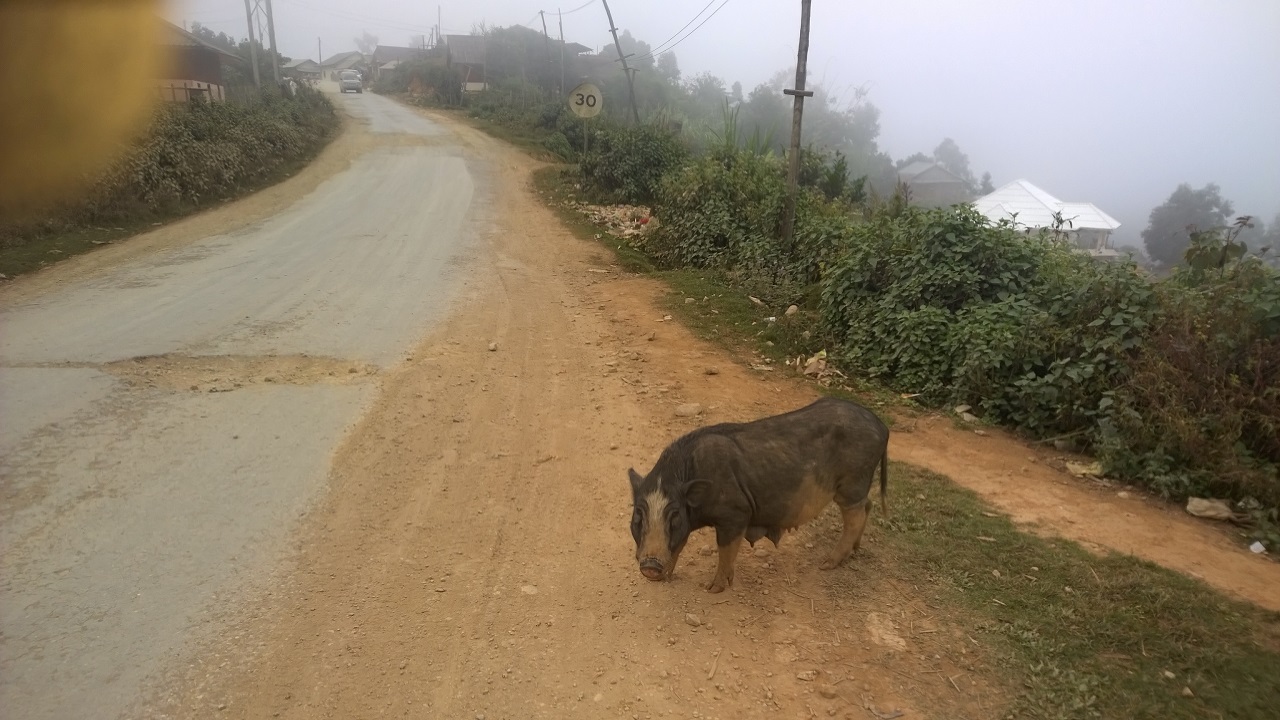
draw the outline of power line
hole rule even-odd
[[[719,6],[698,25],[692,30],[679,40],[665,49],[664,53],[671,50],[693,34],[720,11],[730,0],[724,0]],[[654,56],[654,51],[636,59],[637,62]]]
[[[714,4],[715,0],[710,0],[694,17],[675,33],[650,51],[645,57],[650,57],[657,54],[669,43],[701,16],[710,6]]]
[[[419,32],[428,32],[430,28],[425,26],[364,16],[346,11],[315,5],[297,0],[281,0],[281,2],[310,10],[324,13],[347,20],[362,22],[381,27]]]
[[[573,13],[584,9],[596,3],[599,0],[590,0],[579,7],[569,10],[560,12],[559,14],[562,15],[572,14]]]

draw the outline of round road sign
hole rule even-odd
[[[583,83],[573,89],[569,95],[569,106],[572,112],[577,116],[585,119],[594,117],[600,113],[602,108],[602,96],[599,88],[590,83]]]

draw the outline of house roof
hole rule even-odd
[[[295,69],[309,71],[317,71],[321,68],[316,62],[307,58],[301,58],[289,61],[282,66],[284,70]]]
[[[903,181],[914,185],[929,184],[966,184],[963,179],[947,170],[937,163],[918,161],[903,168],[898,174]]]
[[[240,56],[217,45],[208,42],[192,33],[165,20],[157,18],[161,26],[160,40],[158,44],[173,47],[197,47],[213,51],[228,59],[232,59],[238,62],[244,62]]]
[[[393,60],[406,60],[421,56],[425,51],[421,48],[378,45],[375,49],[372,57],[372,61],[375,66],[379,66]]]
[[[1063,202],[1023,178],[1000,187],[993,192],[974,201],[975,208],[993,222],[1011,218],[1016,214],[1017,223],[1034,228],[1053,226],[1055,213],[1060,213],[1063,218],[1071,221],[1071,228],[1113,230],[1119,227],[1120,223],[1091,203],[1073,202]]]
[[[466,35],[445,35],[444,37],[452,62],[473,65],[484,65],[486,58],[486,44],[484,36]]]
[[[335,54],[324,60],[319,64],[324,68],[332,68],[344,65],[344,63],[356,63],[364,61],[363,55],[357,51],[348,51]]]
[[[574,55],[579,55],[586,53],[593,52],[593,48],[574,42],[568,42],[564,44],[565,51],[573,54]]]

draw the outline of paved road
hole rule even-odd
[[[6,716],[29,718],[113,718],[125,713],[169,660],[204,633],[214,632],[227,598],[250,584],[267,582],[282,557],[293,522],[324,489],[332,451],[377,392],[377,374],[397,361],[446,312],[462,281],[469,246],[486,231],[485,169],[431,122],[379,96],[343,95],[339,100],[356,117],[354,133],[373,133],[368,150],[284,211],[232,233],[203,237],[59,284],[40,294],[0,292],[0,551],[0,704]]]

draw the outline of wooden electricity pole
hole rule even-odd
[[[548,62],[552,60],[549,36],[546,25],[544,11],[539,10],[539,15],[541,19],[544,34],[544,38],[548,56]]]
[[[559,87],[562,98],[565,92],[565,80],[564,57],[564,52],[565,46],[563,32],[563,24],[562,15],[558,7],[557,11],[559,27],[560,55],[560,83]]]
[[[804,98],[813,96],[813,91],[806,91],[806,72],[809,41],[811,0],[801,0],[801,20],[795,89],[784,89],[784,94],[794,96],[792,135],[790,145],[787,190],[782,228],[782,246],[784,253],[791,250],[793,243],[799,172],[800,168],[801,134]]]
[[[279,56],[274,29],[273,13],[271,0],[265,0],[266,4],[266,12],[268,29],[268,33],[271,45],[271,64],[275,83],[278,89],[280,87],[279,60]]]
[[[614,24],[607,0],[602,0],[609,21],[610,29],[615,42],[615,46],[621,63],[628,82],[630,101],[634,121],[636,125],[640,125],[640,120],[636,103],[633,79],[630,68],[629,68],[618,38],[617,29]],[[806,13],[809,0],[804,0],[806,7]]]
[[[261,84],[257,56],[257,51],[255,41],[253,11],[251,7],[251,0],[245,0],[246,11],[248,26],[250,52],[254,83],[256,88],[261,89]]]

